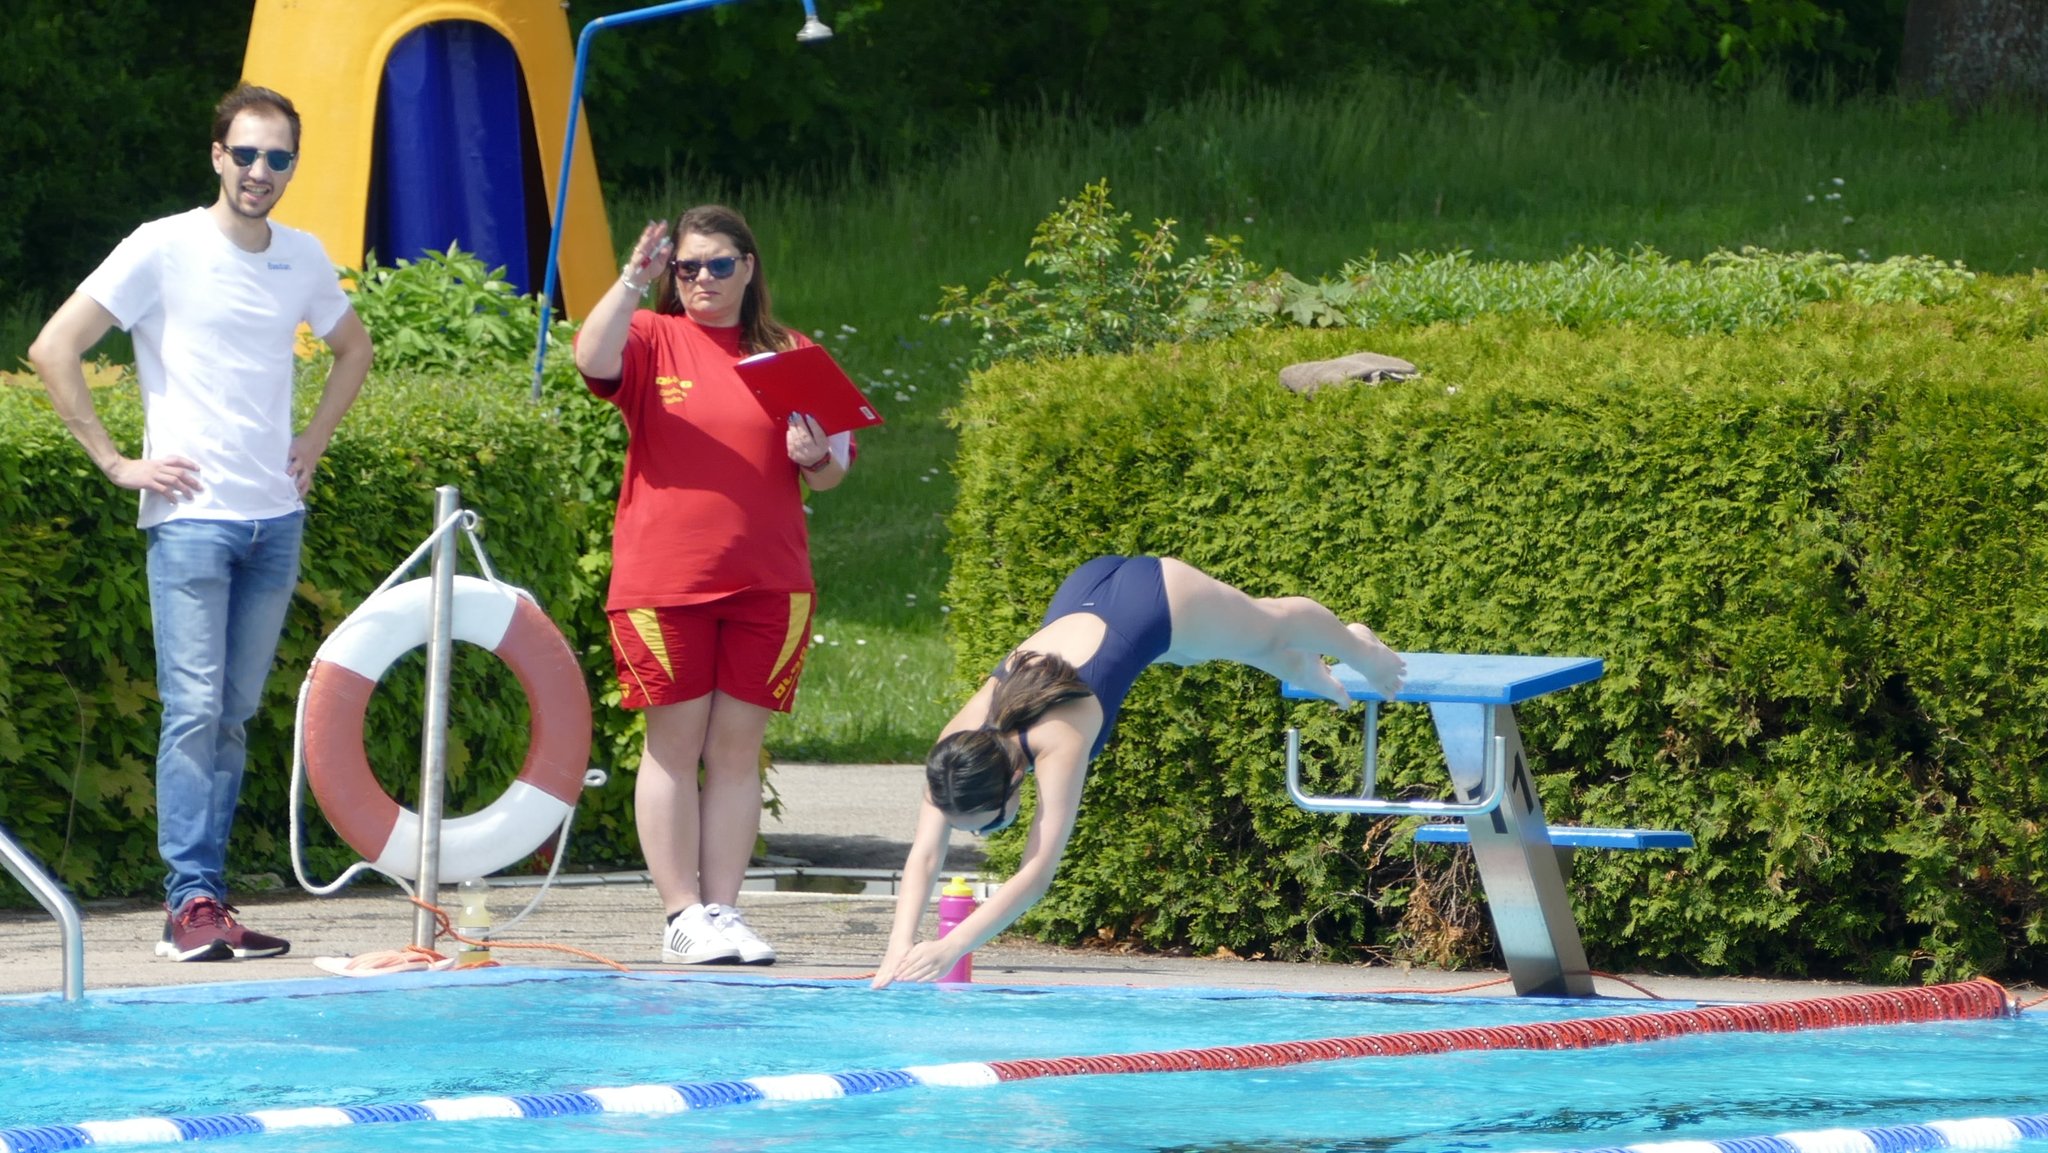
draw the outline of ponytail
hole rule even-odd
[[[1070,662],[1054,655],[1034,652],[1014,655],[1008,663],[1006,673],[998,673],[999,682],[991,702],[989,719],[986,726],[1000,732],[1013,733],[1028,729],[1053,707],[1091,694]]]

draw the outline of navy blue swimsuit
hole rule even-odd
[[[1092,761],[1110,738],[1119,709],[1137,676],[1171,646],[1171,622],[1160,563],[1157,557],[1102,556],[1085,563],[1068,576],[1056,592],[1044,616],[1042,626],[1076,613],[1089,613],[1103,619],[1107,630],[1096,653],[1075,671],[1096,698],[1103,712],[1102,727],[1088,755]],[[1007,672],[1006,666],[995,673],[1000,678]]]

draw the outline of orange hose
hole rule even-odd
[[[445,936],[475,947],[491,950],[500,949],[517,949],[559,951],[593,961],[623,972],[632,972],[629,967],[593,952],[569,946],[542,942],[513,942],[473,939],[456,931],[448,914],[440,908],[415,896],[408,898],[412,903],[433,913],[437,923],[436,941]],[[459,967],[485,967],[480,965]]]

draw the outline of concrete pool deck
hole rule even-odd
[[[643,873],[559,877],[537,910],[498,938],[510,943],[551,943],[600,955],[634,969],[743,972],[768,977],[854,979],[872,972],[884,949],[893,910],[893,874],[904,858],[921,789],[921,765],[778,765],[772,778],[786,807],[781,821],[763,819],[770,864],[755,871],[741,902],[750,922],[781,954],[772,968],[667,966],[660,963],[660,901]],[[324,977],[312,959],[402,946],[410,941],[414,907],[388,883],[360,880],[331,899],[308,896],[287,882],[279,892],[233,894],[245,924],[293,941],[285,957],[218,963],[175,963],[152,955],[164,923],[160,905],[140,900],[95,901],[84,906],[86,990]],[[1511,993],[1501,970],[1444,971],[1368,965],[1166,956],[1104,948],[1060,948],[1009,935],[983,947],[975,957],[977,981],[1002,984],[1175,986],[1327,992],[1463,992],[1496,997]],[[57,924],[39,909],[0,911],[0,994],[48,993],[62,988],[62,961]],[[1677,1000],[1768,1001],[1867,991],[1877,985],[1622,974],[1656,996]],[[490,907],[501,924],[530,901],[539,878],[495,878]],[[504,964],[602,969],[598,963],[552,950],[500,948],[495,957]],[[956,835],[948,866],[971,873],[980,863],[974,837]],[[1595,985],[1600,996],[1636,1000],[1644,993],[1602,978]]]

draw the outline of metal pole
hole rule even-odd
[[[736,0],[680,0],[599,17],[585,25],[578,36],[555,198],[552,225],[545,261],[536,356],[533,369],[531,399],[535,403],[541,400],[543,375],[558,267],[557,262],[572,170],[572,161],[590,44],[597,32],[731,2]],[[802,0],[806,19],[798,35],[799,41],[809,42],[831,38],[831,30],[818,20],[813,0]]]
[[[436,539],[433,551],[424,715],[421,749],[421,796],[418,809],[421,826],[417,897],[427,903],[438,903],[438,871],[446,759],[449,684],[452,653],[453,587],[458,554],[456,533],[443,531]],[[437,486],[434,525],[437,530],[460,511],[459,490],[454,486]],[[432,911],[423,907],[416,909],[413,945],[423,948],[433,947],[438,925]]]
[[[84,990],[84,949],[81,918],[75,903],[36,861],[4,829],[0,829],[0,862],[57,919],[62,935],[63,965],[63,996],[66,1001],[80,1000]]]

